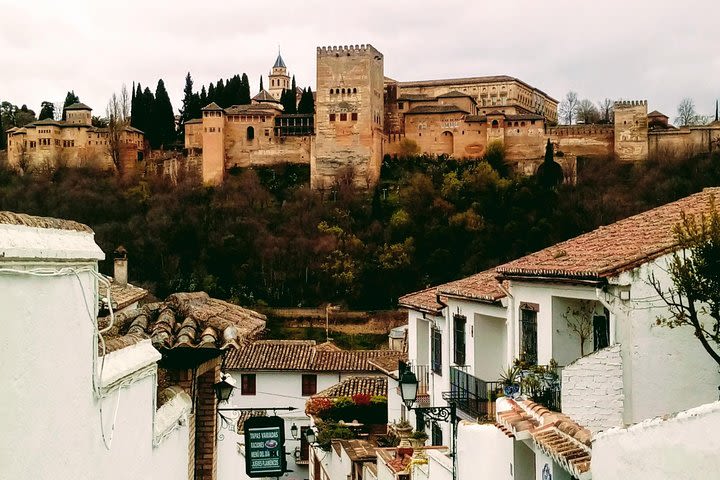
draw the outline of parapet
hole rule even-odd
[[[631,100],[627,101],[615,101],[614,103],[614,107],[616,108],[620,107],[621,108],[639,106],[647,106],[647,100]]]
[[[366,55],[370,54],[383,56],[383,55],[370,44],[355,44],[357,45],[330,46],[317,47],[317,56],[337,56],[344,55],[348,56],[355,55]]]

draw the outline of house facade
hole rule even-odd
[[[468,435],[481,444],[511,441],[496,467],[508,476],[496,478],[541,478],[545,470],[556,478],[591,478],[592,438],[609,429],[626,427],[649,418],[671,414],[717,400],[718,370],[688,327],[670,328],[659,326],[657,320],[670,314],[652,282],[665,291],[673,287],[666,270],[671,254],[678,249],[673,229],[685,215],[699,215],[711,211],[711,199],[720,194],[720,188],[709,188],[697,194],[620,221],[471,277],[401,297],[400,304],[409,310],[409,358],[419,367],[427,360],[439,368],[431,369],[430,405],[457,404],[463,418],[498,424],[480,428],[461,423],[458,450],[469,451],[459,442]],[[501,375],[518,360],[522,378],[532,378],[533,371],[553,372],[557,377],[540,377],[543,392],[524,390],[525,397],[536,395],[540,404],[502,396]],[[582,316],[585,325],[582,337],[578,334],[577,321]],[[557,445],[562,445],[574,455],[564,455]],[[515,474],[505,467],[512,463]],[[538,371],[536,365],[549,367]]]

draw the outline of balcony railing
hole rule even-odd
[[[532,367],[538,371],[528,370],[521,370],[517,380],[520,385],[520,393],[523,395],[553,411],[561,412],[561,389],[562,367],[554,365]]]
[[[492,419],[495,414],[495,405],[496,393],[500,387],[500,383],[495,381],[486,381],[473,376],[464,371],[464,367],[450,367],[450,392],[443,392],[443,397],[448,403],[453,403],[461,410],[473,417],[480,419]]]

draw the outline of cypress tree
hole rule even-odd
[[[179,141],[183,141],[184,137],[185,123],[190,120],[199,117],[200,109],[200,101],[198,96],[193,91],[193,82],[190,73],[188,72],[185,79],[184,96],[180,113],[180,122],[178,132]]]
[[[549,138],[547,141],[545,155],[543,163],[538,167],[536,175],[540,184],[547,188],[554,189],[564,181],[564,173],[561,166],[556,162],[554,160],[554,148]]]
[[[0,150],[5,150],[6,148],[6,137],[5,128],[4,128],[2,115],[0,115]]]
[[[208,97],[205,86],[203,85],[199,96],[200,102],[200,108],[203,108],[209,104]]]
[[[264,89],[263,82],[263,77],[262,74],[260,77],[259,90],[261,93]]]
[[[171,103],[162,79],[160,79],[156,88],[154,104],[150,116],[154,133],[154,138],[151,138],[151,144],[154,142],[153,148],[168,148],[176,141],[175,119]]]
[[[66,97],[63,107],[62,120],[66,120],[66,108],[72,104],[80,102],[80,100],[78,96],[73,92],[75,91],[68,91]]]
[[[293,114],[297,113],[296,97],[295,92],[291,90],[287,90],[283,89],[280,100],[285,114]]]
[[[143,130],[141,127],[142,121],[141,117],[142,113],[143,93],[140,83],[138,83],[136,87],[134,85],[134,89],[131,104],[131,126],[138,129]]]
[[[250,86],[248,76],[243,72],[241,79],[241,87],[239,103],[240,104],[246,105],[251,103]]]
[[[54,103],[47,101],[43,101],[41,104],[41,109],[37,120],[51,119],[55,118],[54,117]]]
[[[147,135],[149,140],[154,133],[153,129],[153,125],[151,117],[152,112],[155,103],[155,99],[153,94],[149,87],[146,87],[143,92],[142,99],[140,103],[141,116],[139,129],[143,130]]]
[[[215,89],[215,95],[216,99],[215,102],[220,106],[224,108],[228,106],[226,105],[225,90],[225,85],[222,78],[217,83]]]
[[[298,113],[303,114],[311,114],[315,113],[314,102],[312,92],[310,87],[308,87],[304,90],[297,108]]]
[[[234,105],[240,104],[241,100],[241,77],[237,74],[227,81],[225,88],[225,97],[224,101],[225,103],[224,107],[228,107]]]
[[[207,104],[213,103],[213,102],[217,103],[217,101],[214,84],[211,82],[209,85],[207,93]]]

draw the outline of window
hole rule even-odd
[[[314,395],[317,391],[317,375],[313,374],[302,374],[302,396],[307,396]]]
[[[521,359],[531,365],[537,364],[537,314],[540,307],[536,304],[526,303],[522,302],[520,308],[520,324],[521,330],[520,347]]]
[[[442,374],[442,333],[440,329],[433,327],[431,331],[431,356],[432,368],[433,372],[438,374]]]
[[[499,122],[497,120],[493,120],[491,126],[491,128],[498,128],[499,126]]]
[[[357,92],[357,88],[353,88],[353,94],[356,94]]]
[[[256,395],[256,374],[241,374],[241,395]]]
[[[604,348],[609,347],[609,312],[605,309],[605,315],[597,315],[593,317],[593,329],[594,347],[594,351]]]
[[[334,93],[334,89],[330,89],[330,94],[333,94]]]
[[[247,127],[247,139],[248,141],[252,141],[254,138],[254,129],[252,126],[248,126],[250,127]]]
[[[347,113],[341,113],[340,116],[340,121],[347,121]]]
[[[465,329],[467,320],[465,316],[456,314],[453,318],[454,322],[454,363],[459,366],[465,365],[466,344]]]
[[[353,121],[357,121],[358,119],[358,114],[356,112],[352,112],[354,113],[351,113],[351,120]]]
[[[403,110],[404,108],[404,103],[402,102],[398,102],[398,108],[399,110]]]
[[[300,426],[300,455],[299,459],[303,461],[309,461],[309,444],[306,438],[307,431],[311,428],[308,426]]]
[[[336,121],[336,114],[332,113],[330,114],[329,115],[329,121],[332,122]]]
[[[437,422],[433,422],[431,432],[431,441],[433,446],[443,446],[443,433],[441,428]]]

